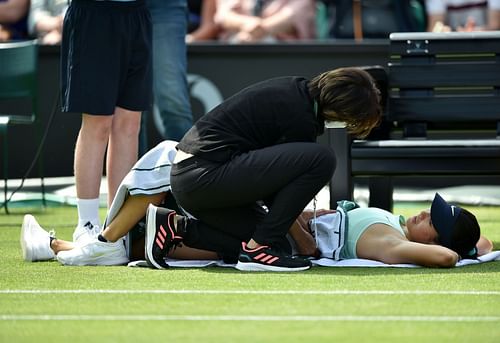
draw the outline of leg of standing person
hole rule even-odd
[[[65,17],[61,50],[61,72],[63,111],[68,112],[84,113],[82,117],[82,125],[77,141],[75,152],[75,171],[79,222],[73,237],[75,241],[88,238],[99,232],[99,190],[105,155],[107,146],[108,203],[112,200],[121,180],[137,159],[138,136],[141,111],[150,108],[152,79],[151,66],[151,18],[143,0],[128,2],[106,2],[75,0],[71,4]]]
[[[191,127],[193,122],[187,82],[187,56],[185,39],[187,27],[188,13],[187,0],[147,0],[147,4],[151,13],[153,28],[153,84],[155,103],[158,109],[163,129],[160,133],[164,139],[179,141]],[[148,150],[147,139],[147,121],[153,118],[145,114],[141,122],[140,155],[144,154]]]

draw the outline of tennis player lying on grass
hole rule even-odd
[[[480,235],[480,229],[476,219],[468,210],[449,204],[436,194],[430,210],[425,210],[406,220],[399,216],[377,208],[355,208],[346,212],[348,221],[345,230],[346,239],[339,251],[339,259],[361,258],[375,260],[390,264],[409,263],[430,267],[453,267],[460,258],[474,258],[492,251],[493,245],[491,241]],[[27,215],[23,224],[21,239],[24,260],[33,261],[54,259],[56,255],[62,264],[75,265],[116,265],[128,263],[122,238],[145,215],[147,206],[151,212],[153,207],[155,216],[147,218],[146,227],[163,225],[170,228],[177,238],[167,235],[165,243],[165,256],[178,259],[212,260],[221,258],[219,253],[191,248],[182,243],[183,238],[176,226],[177,221],[169,220],[168,215],[171,211],[151,204],[159,204],[170,193],[163,193],[150,196],[131,196],[127,198],[119,213],[98,237],[83,245],[76,245],[72,242],[57,239],[39,226],[34,217]],[[313,211],[305,211],[295,222],[289,233],[298,254],[316,257],[324,256],[325,252],[318,251],[317,243],[312,233]],[[338,215],[333,210],[321,210],[316,213],[318,219]],[[149,261],[146,237],[146,259]],[[332,226],[335,221],[331,219]]]

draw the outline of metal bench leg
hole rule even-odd
[[[369,180],[369,206],[381,208],[392,212],[393,208],[393,186],[391,177],[370,177]]]

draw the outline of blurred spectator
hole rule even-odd
[[[426,0],[426,7],[428,18],[428,25],[427,30],[434,32],[468,31],[496,30],[500,29],[500,0]]]
[[[26,39],[28,35],[27,32],[27,18],[29,10],[30,0],[0,0],[0,41]]]
[[[190,14],[189,17],[188,33],[186,37],[186,42],[190,42],[212,40],[217,40],[220,30],[219,26],[215,21],[215,16],[217,5],[217,0],[189,0],[188,5]]]
[[[315,38],[315,17],[316,11],[315,0],[218,0],[215,20],[221,27],[221,31],[220,40],[231,42],[258,42],[265,41],[270,42],[292,40],[305,40]]]
[[[39,43],[50,45],[60,44],[62,36],[62,27],[65,13],[68,6],[68,0],[31,0],[31,5],[28,20],[28,26],[30,35],[34,37],[35,36],[39,38]]]
[[[426,30],[426,15],[423,0],[360,0],[356,1],[350,0],[320,0],[328,6],[328,14],[330,18],[330,38],[353,39],[387,39],[392,32],[417,32]]]

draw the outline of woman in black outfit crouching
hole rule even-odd
[[[292,224],[309,202],[332,177],[335,167],[335,157],[331,149],[316,142],[317,137],[324,132],[324,128],[341,123],[356,137],[364,137],[379,123],[381,114],[378,91],[372,77],[361,68],[340,68],[320,74],[311,80],[300,77],[279,77],[251,85],[229,98],[198,120],[177,145],[177,153],[171,173],[171,187],[178,204],[195,218],[175,216],[172,211],[151,206],[148,215],[146,254],[149,262],[159,268],[165,267],[162,258],[170,248],[182,240],[191,247],[215,251],[227,260],[238,260],[237,268],[243,270],[294,271],[307,269],[311,266],[308,260],[290,256],[291,250],[285,237]]]

